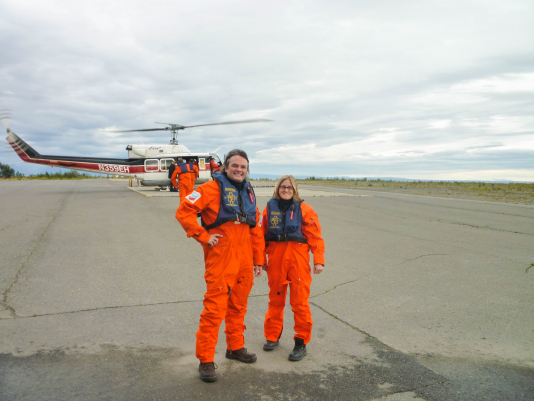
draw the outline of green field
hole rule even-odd
[[[398,181],[355,179],[318,179],[313,177],[303,180],[297,180],[300,184],[368,190],[400,193],[451,198],[501,202],[519,204],[534,205],[534,183],[503,183],[469,182],[427,181]]]

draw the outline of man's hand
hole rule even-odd
[[[212,247],[218,244],[218,238],[220,238],[224,237],[220,234],[212,234],[211,233],[210,238],[208,242],[208,245]]]
[[[314,274],[319,274],[323,271],[324,267],[324,265],[320,264],[315,264],[314,267]]]
[[[262,274],[262,270],[263,270],[261,265],[255,265],[254,268],[254,273],[255,277],[260,277]]]

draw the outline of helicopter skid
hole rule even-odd
[[[170,179],[165,179],[167,180],[142,180],[140,181],[141,185],[146,186],[150,186],[167,187],[171,185],[171,183]]]

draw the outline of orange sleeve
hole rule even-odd
[[[179,168],[175,168],[175,169],[171,178],[171,182],[176,189],[178,186],[177,180],[177,176],[180,170]]]
[[[307,240],[314,258],[314,264],[320,264],[325,265],[324,252],[325,254],[325,243],[321,236],[321,228],[317,214],[310,205],[303,203],[301,204],[303,220],[302,231],[304,236]]]
[[[267,213],[267,206],[266,206],[263,211],[262,216],[262,220],[261,218],[262,224],[262,233],[264,237],[267,233],[268,228]]]
[[[199,169],[197,165],[195,163],[193,170],[194,168],[195,178],[196,179],[200,178],[199,177]]]
[[[251,239],[253,251],[253,257],[254,265],[263,265],[266,263],[265,254],[265,244],[263,232],[262,216],[260,213],[258,208],[256,206],[256,219],[257,223],[255,227],[251,229]]]
[[[202,244],[207,244],[210,238],[210,234],[197,222],[197,212],[201,212],[207,209],[215,202],[217,203],[217,208],[220,201],[220,191],[217,182],[212,181],[198,187],[196,190],[185,198],[184,202],[180,203],[175,216],[185,230],[188,237],[192,237]]]

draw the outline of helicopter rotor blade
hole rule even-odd
[[[184,128],[183,127],[183,126],[178,124],[168,123],[156,122],[154,123],[162,124],[170,126],[175,127],[178,129]]]
[[[226,122],[214,123],[197,125],[187,126],[182,127],[184,128],[188,128],[206,126],[220,125],[237,124],[244,123],[265,122],[269,122],[273,120],[265,119],[250,119],[248,120],[232,121]]]
[[[161,131],[173,131],[182,130],[186,128],[198,127],[207,126],[221,125],[236,124],[247,123],[264,122],[268,122],[273,121],[268,119],[247,119],[249,120],[244,120],[224,122],[204,124],[188,126],[183,126],[178,124],[162,123],[156,122],[159,124],[164,124],[169,126],[165,128],[142,129],[124,130],[117,130],[105,131],[108,132],[114,133],[133,132]]]
[[[114,133],[129,132],[134,132],[153,131],[165,131],[169,129],[167,128],[155,128],[153,129],[143,129],[125,130],[119,130],[105,131],[108,132]]]

